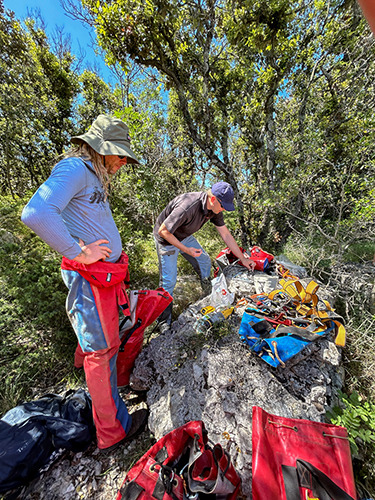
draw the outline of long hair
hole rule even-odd
[[[110,188],[110,178],[107,170],[104,164],[102,155],[98,153],[87,143],[82,141],[79,145],[73,147],[66,152],[61,155],[58,159],[59,161],[65,158],[72,157],[79,157],[83,159],[81,160],[91,161],[94,168],[95,172],[101,183],[104,189],[106,200],[108,196]]]

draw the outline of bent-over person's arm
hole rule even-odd
[[[227,246],[232,252],[241,262],[246,268],[250,270],[254,270],[255,266],[255,262],[251,259],[246,257],[241,251],[237,243],[227,227],[224,225],[222,226],[216,226],[216,228],[224,242]]]

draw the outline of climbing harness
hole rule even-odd
[[[285,366],[285,362],[294,356],[310,343],[320,339],[334,330],[336,334],[335,343],[340,346],[345,346],[345,328],[343,324],[343,318],[337,314],[327,301],[319,298],[317,294],[319,286],[313,279],[304,287],[297,278],[286,279],[282,278],[279,282],[280,287],[267,294],[257,294],[247,297],[248,304],[243,315],[239,331],[240,339],[251,351],[273,367]]]

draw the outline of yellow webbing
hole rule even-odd
[[[281,279],[279,282],[282,288],[274,290],[267,296],[272,301],[277,294],[286,295],[292,299],[296,308],[296,311],[302,316],[307,317],[321,325],[315,332],[323,331],[327,328],[326,323],[332,321],[335,325],[336,332],[337,334],[335,340],[336,345],[345,346],[346,331],[344,326],[337,320],[331,319],[334,311],[328,301],[322,300],[326,310],[317,309],[317,305],[319,301],[317,294],[319,286],[316,282],[312,280],[304,287],[298,279],[292,278],[294,279]]]
[[[286,280],[282,278],[279,282],[282,287],[283,288],[274,290],[270,293],[268,297],[272,300],[279,293],[285,293],[295,301],[301,304],[307,303],[311,302],[313,306],[316,306],[319,300],[316,294],[319,286],[316,282],[310,281],[305,289],[298,279],[294,279]]]
[[[344,347],[345,347],[346,339],[346,331],[344,326],[339,322],[335,320],[332,320],[333,322],[336,326],[336,330],[337,334],[335,340],[336,345],[338,345]]]

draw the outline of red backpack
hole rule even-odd
[[[154,322],[173,300],[170,294],[162,288],[154,290],[138,290],[128,292],[130,307],[130,316],[124,318],[120,326],[120,337],[121,343],[117,359],[117,380],[118,386],[123,386],[128,385],[130,375],[134,366],[135,361],[142,348],[145,329]]]
[[[256,263],[255,270],[264,271],[268,270],[274,263],[274,257],[272,254],[268,253],[263,250],[258,246],[253,246],[249,252],[241,247],[239,247],[242,253],[247,257],[252,259]],[[229,265],[237,264],[242,265],[242,264],[239,260],[227,246],[218,254],[215,260],[218,264],[218,266],[215,270],[214,275],[215,278],[217,276],[220,270]]]
[[[229,454],[218,443],[212,447],[208,444],[207,432],[203,422],[198,420],[189,422],[165,435],[148,450],[128,472],[115,500],[182,500],[187,498],[194,499],[202,498],[200,493],[205,497],[216,498],[222,500],[236,500],[240,494],[240,479],[231,462]]]

